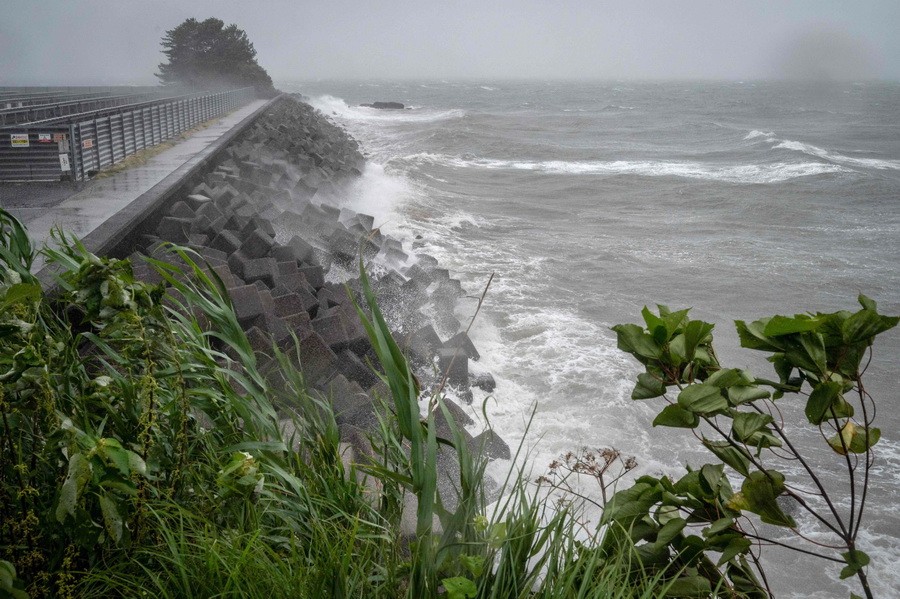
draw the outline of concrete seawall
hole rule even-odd
[[[166,257],[159,251],[160,242],[171,242],[192,248],[223,281],[260,362],[276,373],[271,353],[272,342],[286,349],[299,339],[299,363],[309,388],[332,403],[343,439],[364,454],[366,433],[376,428],[378,398],[388,398],[389,390],[368,365],[378,362],[344,285],[359,299],[360,280],[353,274],[361,251],[376,294],[396,338],[402,344],[424,390],[435,388],[445,377],[458,398],[471,401],[471,385],[493,391],[491,375],[470,376],[468,363],[480,357],[453,312],[465,291],[431,256],[411,254],[398,240],[382,235],[371,216],[336,207],[331,200],[360,175],[365,163],[356,142],[317,111],[289,96],[280,96],[253,113],[201,155],[196,156],[83,239],[91,252],[120,258],[131,256],[136,276],[149,281],[161,280],[139,255]],[[471,448],[493,457],[510,457],[507,445],[490,433],[467,435]],[[461,407],[448,402],[459,423],[470,426],[472,421]],[[451,457],[441,465],[446,474],[453,471]],[[439,435],[450,436],[445,423],[439,421]],[[46,282],[51,274],[45,270],[40,275]]]

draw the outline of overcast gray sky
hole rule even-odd
[[[692,1],[478,0],[398,0],[390,2],[339,0],[312,2],[301,0],[244,1],[219,0],[0,0],[0,85],[151,83],[161,56],[159,43],[163,33],[191,16],[202,20],[212,15],[246,30],[258,53],[258,60],[277,81],[323,78],[523,78],[750,79],[810,76],[850,79],[878,78],[900,80],[900,0],[858,1]]]

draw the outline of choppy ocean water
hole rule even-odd
[[[878,300],[884,313],[900,314],[900,84],[676,83],[316,82],[282,83],[284,89],[301,92],[361,142],[371,164],[345,201],[352,208],[373,214],[383,230],[438,258],[476,296],[494,272],[496,276],[471,334],[483,356],[472,369],[491,371],[499,382],[487,409],[494,426],[512,445],[523,437],[531,406],[538,406],[526,442],[536,476],[558,455],[583,446],[613,446],[638,459],[641,471],[677,473],[682,460],[699,466],[707,457],[684,432],[652,428],[653,408],[628,399],[638,365],[616,349],[612,324],[640,321],[640,307],[656,303],[693,308],[693,316],[716,323],[717,352],[724,363],[767,376],[771,372],[757,354],[739,349],[732,321],[784,313],[854,309],[858,292]],[[894,564],[900,557],[900,415],[896,411],[900,334],[895,330],[879,339],[867,386],[879,403],[878,424],[883,429],[863,543],[872,556],[870,578],[881,596],[891,596],[900,585]],[[847,596],[830,566],[829,576],[803,575],[805,558],[769,551],[774,588],[779,596]],[[357,106],[376,100],[404,102],[412,110],[380,111]],[[818,461],[825,469],[841,465],[825,453]],[[810,436],[809,448],[822,441]]]

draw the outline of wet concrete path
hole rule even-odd
[[[80,238],[86,235],[169,175],[190,161],[202,159],[207,149],[217,140],[266,103],[266,100],[255,100],[245,106],[221,118],[213,124],[151,158],[144,164],[128,168],[107,178],[98,179],[79,186],[70,183],[48,184],[26,184],[0,187],[0,205],[24,222],[34,243],[39,247],[50,239],[50,230],[57,226]]]

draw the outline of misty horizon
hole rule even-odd
[[[688,4],[655,2],[638,5],[574,6],[502,1],[488,6],[466,1],[453,6],[403,2],[386,7],[345,0],[324,6],[278,0],[261,7],[203,0],[186,5],[168,0],[153,3],[151,12],[144,3],[48,0],[40,3],[16,3],[6,8],[0,32],[0,85],[156,84],[157,67],[163,60],[160,44],[163,34],[186,19],[215,17],[244,29],[257,50],[257,61],[277,81],[337,80],[570,81],[758,81],[771,80],[900,81],[900,37],[894,34],[900,18],[900,3],[883,1],[851,5],[829,2],[769,3],[693,2]]]

